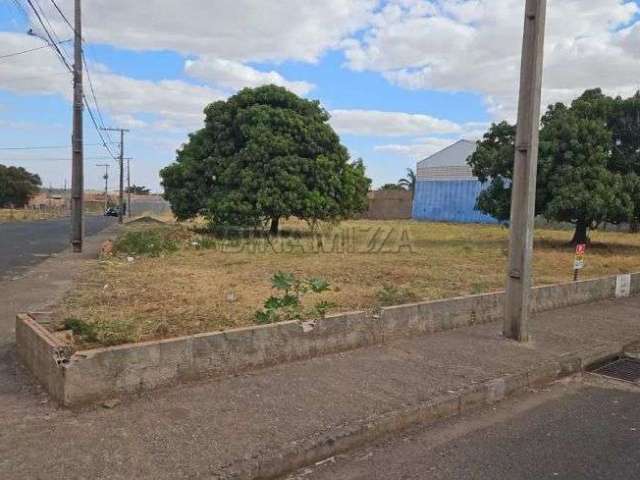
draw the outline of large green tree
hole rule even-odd
[[[38,193],[42,183],[40,178],[37,174],[33,174],[21,167],[8,166],[0,165],[0,207],[22,207],[28,203],[30,197]]]
[[[624,175],[627,192],[632,196],[633,208],[629,220],[631,231],[636,232],[640,231],[640,189],[638,182],[640,175],[640,91],[631,97],[626,99],[618,98],[611,100],[612,106],[609,110],[609,119],[608,124],[613,136],[610,164],[611,169]]]
[[[640,207],[640,187],[637,177],[631,175],[640,165],[628,155],[633,149],[632,136],[640,133],[633,121],[633,107],[621,99],[611,99],[597,89],[587,91],[568,107],[560,103],[550,106],[542,119],[540,138],[540,150],[537,182],[536,213],[553,220],[574,223],[576,227],[573,241],[580,243],[587,241],[589,228],[604,222],[616,223],[633,217],[635,200]],[[488,187],[478,198],[478,208],[500,220],[509,219],[516,127],[505,122],[492,125],[469,160],[475,174],[482,181],[489,182]],[[623,110],[627,120],[621,120]]]
[[[271,233],[277,233],[280,219],[296,216],[313,224],[319,221],[338,220],[363,211],[367,208],[367,193],[370,183],[361,160],[351,162],[347,150],[329,124],[329,115],[318,102],[303,99],[281,87],[270,85],[253,89],[244,89],[225,101],[218,101],[205,108],[205,127],[189,136],[189,141],[178,151],[176,162],[161,171],[165,195],[177,217],[184,220],[203,213],[214,225],[258,226],[270,223]]]
[[[623,177],[620,173],[610,170],[609,166],[612,147],[612,135],[606,124],[606,118],[588,109],[583,109],[579,98],[570,109],[561,104],[551,107],[543,119],[543,127],[541,133],[540,156],[542,160],[539,172],[544,183],[544,190],[540,193],[545,203],[544,214],[547,218],[575,224],[576,228],[573,242],[584,243],[588,240],[588,229],[604,222],[618,223],[627,220],[632,210],[631,197],[624,187]]]

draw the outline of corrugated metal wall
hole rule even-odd
[[[423,220],[466,223],[499,223],[493,217],[483,214],[475,208],[478,195],[486,187],[477,180],[460,180],[438,181],[419,180],[416,185],[412,215],[415,220]]]

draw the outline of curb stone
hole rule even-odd
[[[588,352],[582,355],[570,353],[562,356],[559,360],[539,365],[522,373],[510,374],[433,398],[419,405],[386,413],[372,419],[365,420],[357,425],[343,427],[318,437],[289,445],[276,452],[266,452],[227,466],[223,471],[215,472],[214,478],[222,480],[270,480],[282,477],[296,470],[340,454],[379,439],[384,436],[405,430],[417,424],[426,425],[497,403],[513,395],[525,392],[530,389],[545,386],[561,378],[581,373],[591,365],[606,361],[622,354],[625,348],[622,344],[619,348],[606,348],[593,352]]]

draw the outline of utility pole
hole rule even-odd
[[[130,172],[130,162],[132,159],[132,157],[127,157],[127,206],[128,204],[127,211],[127,216],[130,218],[132,214],[131,213],[132,208],[131,199],[131,193]]]
[[[105,173],[103,177],[105,181],[105,189],[104,196],[105,194],[104,203],[104,210],[106,211],[108,207],[108,186],[109,170],[110,164],[96,164],[96,166],[105,168]]]
[[[532,282],[532,263],[538,153],[540,112],[544,48],[547,0],[526,0],[523,45],[514,168],[512,190],[508,275],[507,279],[503,333],[505,337],[522,342],[529,341],[529,331],[530,301]]]
[[[72,156],[72,183],[71,206],[71,241],[74,252],[82,252],[83,242],[83,194],[84,190],[83,155],[83,85],[82,40],[81,0],[74,0],[74,50],[73,83],[74,88],[73,113]]]
[[[116,128],[103,128],[103,130],[108,131],[114,131],[120,133],[120,142],[119,167],[120,171],[119,180],[119,216],[118,214],[119,223],[122,224],[123,222],[124,194],[124,133],[130,132],[128,129]]]

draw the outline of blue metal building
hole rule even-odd
[[[499,223],[492,217],[484,214],[476,209],[476,203],[478,196],[488,185],[480,182],[473,174],[471,168],[467,163],[467,159],[476,150],[476,142],[461,140],[418,163],[417,168],[417,183],[413,202],[412,215],[415,220],[422,220],[465,223]]]

